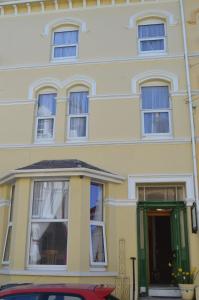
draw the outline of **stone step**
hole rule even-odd
[[[153,287],[149,287],[148,292],[148,296],[151,297],[159,297],[176,298],[180,298],[181,296],[180,291],[178,287],[159,286],[155,286]]]

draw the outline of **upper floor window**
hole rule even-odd
[[[86,91],[81,91],[77,92],[70,92],[69,97],[69,103],[68,110],[69,114],[68,121],[68,134],[69,138],[83,138],[87,137],[88,133],[88,92]]]
[[[104,224],[103,205],[103,185],[101,184],[96,183],[92,182],[90,188],[90,233],[91,247],[90,248],[91,265],[105,265],[107,262],[106,246],[105,239],[105,228]]]
[[[141,106],[142,110],[143,130],[143,134],[146,135],[167,134],[171,133],[170,114],[170,108],[169,91],[168,86],[141,86],[141,94],[142,102]]]
[[[11,240],[13,224],[13,205],[14,199],[15,185],[12,185],[11,187],[10,204],[9,214],[8,223],[7,231],[6,236],[4,248],[3,257],[3,264],[9,264],[10,256],[10,252]]]
[[[139,48],[139,52],[142,53],[148,53],[153,52],[151,53],[158,52],[165,52],[166,48],[165,33],[165,25],[164,23],[161,23],[157,24],[142,24],[138,25],[138,30]]]
[[[66,265],[68,225],[68,182],[64,181],[34,181],[31,221],[31,229],[29,253],[29,265]]]
[[[78,54],[78,30],[60,30],[58,31],[54,31],[53,36],[52,56],[52,59],[59,59],[76,58]]]
[[[52,140],[54,136],[54,130],[56,110],[56,94],[54,93],[47,93],[45,94],[39,94],[38,99],[37,111],[36,128],[36,141],[52,141]]]

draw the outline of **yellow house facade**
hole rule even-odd
[[[199,208],[197,162],[198,151],[197,100],[199,93],[198,65],[199,49],[197,33],[199,28],[199,5],[193,0],[109,0],[52,0],[46,1],[0,1],[0,123],[0,283],[21,282],[59,282],[116,284],[116,296],[126,300],[139,295],[179,296],[178,289],[170,286],[173,282],[172,271],[180,266],[186,271],[199,267],[197,221]],[[135,266],[135,277],[132,268],[134,260]]]

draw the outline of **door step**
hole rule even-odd
[[[178,287],[173,287],[164,286],[166,287],[157,286],[155,287],[149,287],[148,292],[148,296],[153,297],[165,297],[169,298],[169,297],[173,298],[177,298],[181,297],[180,291]]]

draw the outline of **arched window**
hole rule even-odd
[[[54,138],[55,119],[56,113],[56,97],[57,95],[55,90],[51,88],[41,89],[37,94],[37,99],[36,118],[35,142],[51,142]]]
[[[138,33],[138,47],[139,53],[143,54],[156,53],[164,53],[166,50],[166,27],[165,22],[163,19],[153,18],[147,18],[137,23]]]
[[[143,136],[167,135],[171,135],[171,108],[169,92],[169,85],[165,82],[157,81],[152,82],[147,82],[142,84],[140,88],[141,88],[141,102],[142,124],[142,128]]]
[[[78,48],[79,32],[79,28],[78,26],[70,25],[63,25],[55,28],[54,29],[52,33],[52,60],[75,59],[78,55]]]
[[[83,139],[88,137],[88,122],[89,104],[89,100],[88,98],[89,92],[87,87],[82,85],[77,86],[78,85],[75,86],[69,90],[68,95],[68,127],[67,125],[68,130],[67,134],[69,139]]]

